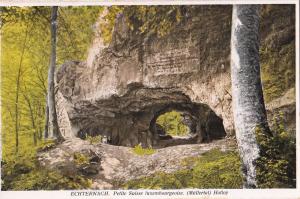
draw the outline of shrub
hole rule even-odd
[[[76,165],[81,165],[88,164],[90,159],[87,155],[80,153],[76,152],[75,154],[74,152],[73,158],[74,156],[74,161]]]
[[[133,151],[135,154],[143,156],[144,155],[150,155],[155,153],[156,151],[157,150],[150,148],[152,147],[147,148],[143,148],[141,145],[141,144],[137,145],[133,148]]]
[[[238,153],[234,152],[223,152],[218,149],[215,149],[208,152],[197,158],[193,157],[182,160],[182,164],[191,168],[184,169],[171,173],[158,172],[150,176],[126,182],[122,186],[127,189],[169,189],[192,188],[242,188],[242,181],[241,166],[240,159]]]
[[[79,175],[74,176],[64,175],[56,171],[49,170],[38,166],[36,158],[25,159],[21,159],[17,160],[13,163],[6,164],[2,165],[2,190],[49,190],[72,189],[85,189],[91,186],[91,180],[85,178]]]
[[[86,188],[91,186],[91,180],[87,179],[84,178],[78,175],[76,176],[64,176],[59,173],[55,171],[53,171],[34,169],[36,170],[34,170],[27,174],[22,174],[17,177],[16,178],[11,184],[11,189],[14,190],[60,190],[65,189],[63,190],[74,189],[86,189]]]
[[[44,152],[49,150],[55,147],[56,145],[55,140],[48,139],[50,140],[45,140],[44,142],[40,144],[41,145],[37,147],[37,152]]]
[[[257,168],[257,181],[260,188],[296,188],[296,153],[295,138],[293,134],[288,132],[284,129],[283,114],[279,112],[279,115],[275,116],[272,123],[273,123],[272,135],[267,134],[259,127],[256,128],[256,135],[260,148],[260,157],[256,160]]]
[[[92,145],[97,144],[101,142],[102,142],[102,136],[100,135],[94,136],[90,136],[86,134],[86,140],[90,142],[90,144],[94,144]]]

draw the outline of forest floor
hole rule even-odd
[[[183,169],[188,169],[189,165],[182,164],[186,158],[198,157],[207,152],[218,147],[222,151],[227,151],[236,149],[235,139],[222,139],[213,141],[208,143],[179,145],[158,149],[156,149],[152,155],[138,155],[134,152],[133,148],[106,144],[101,143],[97,144],[92,144],[87,141],[79,139],[73,139],[66,141],[52,149],[39,154],[38,158],[42,166],[47,166],[48,168],[57,169],[70,175],[77,175],[82,173],[92,180],[92,189],[108,189],[119,188],[118,185],[128,181],[151,175],[157,172],[171,173]],[[92,165],[90,164],[90,160],[94,161]]]

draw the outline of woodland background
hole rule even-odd
[[[89,186],[90,181],[79,176],[71,178],[52,171],[42,170],[37,166],[36,153],[41,149],[48,147],[52,144],[51,140],[44,139],[45,113],[45,106],[47,91],[47,75],[50,58],[50,7],[3,7],[1,12],[1,111],[2,127],[1,131],[2,141],[2,189],[24,190],[31,189],[72,189],[85,188]],[[92,41],[95,30],[95,24],[100,15],[104,11],[104,7],[60,7],[58,15],[57,56],[57,67],[68,60],[86,60],[87,51]],[[268,51],[267,45],[260,49],[261,60],[265,60],[262,65],[262,76],[266,103],[282,95],[287,89],[294,87],[295,77],[295,51],[293,41],[282,48],[279,53],[286,53],[283,59],[279,60],[275,53]],[[174,24],[179,23],[183,15],[178,10],[176,6],[166,6],[160,9],[154,6],[147,9],[142,6],[131,9],[125,9],[127,16],[136,16],[140,22],[130,28],[142,34],[150,30],[162,37],[171,31]],[[106,42],[110,42],[115,18],[118,12],[125,8],[112,6],[106,18],[107,22],[102,28],[103,36]],[[180,128],[180,121],[175,113],[173,121],[175,126]],[[293,138],[286,138],[286,142],[290,143],[293,150],[294,144]],[[281,147],[287,143],[276,140],[271,142],[275,145],[279,142]],[[277,129],[281,134],[284,130],[279,124]],[[143,17],[146,11],[149,15],[146,21]],[[293,157],[294,154],[287,154],[288,158]],[[276,64],[284,67],[275,68]],[[160,20],[164,17],[168,20]],[[288,183],[292,184],[287,178]]]

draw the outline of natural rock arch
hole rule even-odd
[[[57,79],[59,90],[67,101],[65,108],[71,124],[71,131],[76,136],[87,133],[93,134],[94,132],[108,135],[111,139],[112,144],[128,146],[134,146],[144,140],[146,145],[152,145],[153,135],[149,129],[150,123],[155,114],[173,104],[195,108],[208,106],[214,112],[216,116],[223,119],[224,128],[227,134],[234,132],[231,109],[231,105],[229,64],[230,26],[227,22],[231,19],[230,9],[221,19],[217,13],[224,12],[222,7],[215,6],[208,12],[202,10],[196,18],[206,18],[212,22],[219,21],[222,26],[202,28],[205,24],[196,22],[187,24],[173,33],[163,38],[131,38],[128,29],[120,18],[114,32],[127,36],[119,40],[113,40],[109,46],[101,49],[99,54],[95,56],[92,66],[88,65],[84,62],[66,62],[57,73]],[[121,43],[136,44],[135,49],[125,45],[117,49],[113,47]],[[222,45],[214,37],[219,37],[223,40]],[[212,35],[211,32],[219,34]],[[209,51],[209,54],[202,54]]]
[[[98,135],[107,136],[109,143],[114,145],[133,146],[141,144],[146,147],[152,146],[157,147],[171,146],[171,145],[187,143],[198,143],[209,140],[224,137],[226,133],[223,124],[223,120],[217,116],[209,106],[204,104],[192,102],[190,98],[178,89],[170,88],[146,88],[142,85],[138,84],[131,84],[126,93],[122,96],[114,96],[108,99],[104,99],[96,101],[82,101],[72,106],[60,106],[61,109],[68,109],[68,114],[72,129],[74,136],[85,138],[87,135],[94,136]],[[162,142],[159,137],[154,128],[157,117],[162,114],[171,110],[176,110],[181,112],[191,118],[191,128],[195,136],[189,140]]]
[[[209,6],[204,9],[200,6],[198,11],[194,13],[193,19],[178,27],[171,33],[164,37],[158,38],[154,36],[148,37],[131,36],[124,20],[119,19],[113,32],[125,36],[112,41],[109,46],[99,46],[99,52],[90,63],[73,61],[63,64],[57,73],[57,79],[58,89],[64,99],[63,103],[59,105],[58,109],[64,109],[64,117],[69,120],[69,125],[63,125],[67,119],[59,119],[60,125],[64,129],[60,130],[73,137],[80,136],[80,132],[94,134],[106,134],[112,138],[112,144],[131,146],[139,144],[141,140],[146,140],[146,145],[153,144],[151,140],[155,140],[149,128],[151,121],[156,114],[172,104],[178,104],[182,106],[205,106],[212,110],[213,114],[210,122],[220,124],[222,119],[223,125],[207,125],[211,128],[219,127],[209,131],[212,133],[218,131],[223,127],[227,135],[234,135],[234,128],[232,110],[230,67],[231,6]],[[267,36],[271,34],[266,27],[269,21],[262,21],[262,41],[265,41]]]

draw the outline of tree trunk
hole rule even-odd
[[[26,45],[28,34],[28,28],[26,31],[25,37],[21,54],[21,56],[19,64],[18,72],[16,82],[16,91],[15,108],[15,139],[16,153],[18,153],[19,145],[19,105],[19,98],[21,82],[20,83],[21,79],[22,67],[23,61]]]
[[[49,137],[52,138],[56,139],[59,141],[63,141],[63,138],[61,134],[58,126],[56,109],[55,104],[55,84],[54,79],[56,64],[56,41],[57,33],[56,35],[57,25],[57,13],[58,9],[57,5],[52,7],[51,20],[51,57],[49,70],[48,75],[48,98],[47,103],[48,101],[49,115]]]
[[[246,180],[244,184],[244,188],[254,188],[257,186],[256,179],[256,173],[255,162],[259,155],[259,148],[256,139],[255,131],[256,127],[263,128],[266,132],[270,132],[268,126],[260,75],[259,50],[259,5],[233,5],[232,23],[231,44],[231,68],[232,90],[233,109],[235,129],[237,139],[243,164],[243,173]]]
[[[44,133],[44,137],[47,139],[49,136],[49,113],[48,98],[48,93],[46,96],[46,100],[45,115],[45,122]]]
[[[37,146],[37,128],[36,128],[34,115],[33,108],[31,104],[31,102],[29,98],[26,94],[23,94],[23,96],[24,98],[27,103],[29,109],[31,122],[32,123],[33,135],[33,140],[34,146]]]

